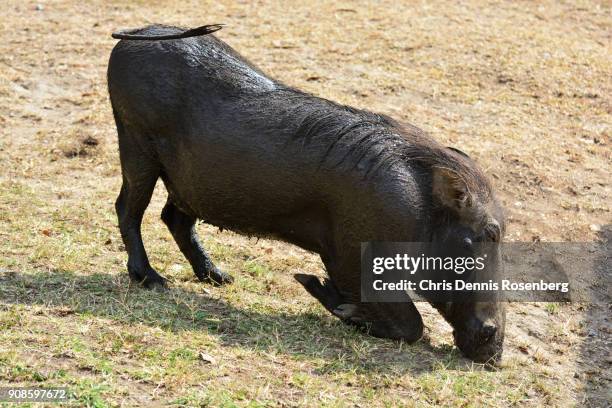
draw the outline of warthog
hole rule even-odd
[[[422,336],[424,322],[413,303],[364,303],[360,297],[360,243],[368,241],[396,241],[429,242],[442,248],[459,244],[469,248],[472,242],[500,242],[504,229],[504,218],[488,181],[471,159],[458,150],[443,147],[414,125],[402,125],[387,116],[349,107],[299,91],[267,76],[220,39],[208,34],[220,27],[208,26],[188,31],[175,27],[155,25],[112,35],[122,40],[112,50],[108,68],[108,87],[118,134],[123,182],[116,206],[121,234],[127,250],[129,276],[147,287],[165,284],[165,279],[150,266],[141,236],[141,221],[159,176],[169,193],[161,217],[200,280],[220,284],[232,282],[233,277],[217,268],[199,242],[195,227],[196,220],[251,235],[277,238],[319,254],[330,278],[321,283],[315,276],[299,274],[295,278],[332,313],[348,323],[366,327],[373,336],[414,341]],[[501,303],[474,300],[433,304],[454,328],[456,344],[465,355],[477,361],[497,360],[501,355],[506,313]]]

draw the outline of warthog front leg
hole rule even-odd
[[[420,314],[412,302],[392,303],[346,303],[332,281],[324,278],[323,284],[315,275],[295,274],[295,279],[331,313],[347,324],[358,326],[372,336],[406,341],[411,343],[421,339],[423,332],[423,322]]]

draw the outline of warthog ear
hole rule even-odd
[[[432,170],[432,196],[436,199],[444,206],[452,209],[459,210],[472,205],[472,199],[471,194],[463,178],[456,172],[448,168],[434,167]]]

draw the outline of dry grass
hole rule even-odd
[[[463,2],[291,3],[235,3],[182,1],[139,2],[5,1],[0,34],[0,385],[68,385],[80,406],[163,405],[259,406],[264,405],[382,406],[583,405],[603,405],[610,400],[609,322],[607,304],[585,309],[577,305],[512,305],[508,319],[506,355],[501,370],[487,372],[456,355],[448,326],[430,309],[422,306],[429,329],[428,338],[412,346],[361,336],[330,317],[289,278],[293,272],[323,273],[315,256],[281,243],[246,238],[203,225],[199,229],[215,260],[238,279],[234,285],[220,289],[198,284],[158,218],[165,193],[159,188],[144,222],[145,241],[154,266],[172,281],[172,289],[163,294],[129,287],[113,207],[120,181],[115,132],[106,93],[105,68],[112,45],[111,30],[160,22],[190,26],[221,22],[229,25],[218,35],[275,77],[319,95],[419,124],[447,144],[458,146],[477,159],[491,176],[510,214],[509,240],[589,241],[610,224],[610,150],[612,77],[610,39],[610,6],[604,2]],[[214,357],[213,363],[202,360],[200,352]]]

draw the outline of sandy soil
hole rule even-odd
[[[332,100],[383,113],[419,125],[446,144],[459,147],[477,160],[491,177],[509,215],[508,241],[610,241],[610,139],[612,128],[611,8],[608,2],[507,2],[482,1],[392,2],[292,2],[289,6],[271,2],[203,2],[187,1],[140,2],[12,1],[4,2],[0,34],[0,236],[3,240],[1,266],[6,270],[55,271],[70,256],[84,265],[77,273],[87,274],[103,265],[107,273],[122,275],[124,259],[112,207],[120,182],[115,131],[106,90],[105,69],[113,42],[110,31],[155,22],[193,26],[209,23],[228,24],[218,35],[266,71],[287,83]],[[515,304],[509,309],[505,363],[511,368],[542,379],[546,392],[526,396],[526,404],[609,406],[611,372],[610,297],[585,305]],[[252,246],[264,261],[304,263],[305,268],[322,274],[316,257],[278,242],[257,242],[202,225],[202,233],[215,234],[214,243],[228,248]],[[451,344],[449,327],[430,309],[424,308],[432,346]],[[289,278],[279,278],[283,286],[274,296],[295,296],[302,304],[310,301]],[[82,223],[82,228],[66,234],[57,231],[57,222]],[[66,252],[60,254],[44,240],[57,233]],[[71,253],[76,244],[88,247],[89,259]],[[163,191],[155,195],[151,212],[159,213]],[[5,374],[0,383],[12,382]],[[162,252],[155,260],[164,263]],[[155,213],[146,222],[155,223]]]

